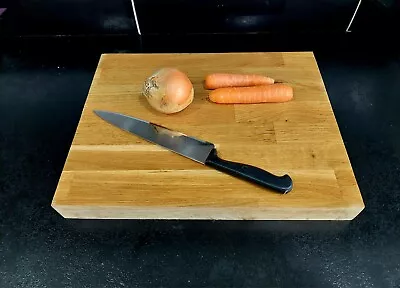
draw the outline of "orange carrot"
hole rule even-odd
[[[268,85],[248,87],[243,87],[221,88],[214,90],[210,92],[209,97],[210,101],[217,103],[224,104],[258,103],[271,102],[285,102],[291,100],[293,97],[293,88],[287,85],[283,84],[274,84],[272,85]]]
[[[204,85],[206,89],[214,89],[226,87],[244,87],[249,86],[266,85],[274,83],[274,79],[264,76],[260,75],[246,74],[227,74],[218,73],[212,74],[206,76]]]

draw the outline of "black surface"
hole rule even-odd
[[[294,50],[301,46],[314,49],[355,174],[367,208],[352,222],[318,221],[122,221],[65,220],[49,207],[101,52],[152,51],[249,51],[290,50],[290,45],[270,46],[271,39],[255,36],[254,38],[214,39],[176,39],[165,48],[162,39],[143,37],[139,43],[129,38],[95,39],[35,39],[21,40],[0,39],[0,116],[0,287],[278,287],[400,287],[400,281],[400,190],[400,119],[399,112],[400,64],[399,49],[392,47],[380,48],[381,39],[368,39],[364,41],[330,40],[325,47],[311,43],[293,43]]]
[[[41,35],[87,35],[110,34],[128,34],[132,33],[137,34],[136,25],[134,21],[132,6],[130,0],[39,0],[0,0],[0,7],[8,7],[7,14],[4,14],[4,22],[0,24],[6,34],[13,35],[32,35],[36,36]]]
[[[344,33],[357,6],[358,0],[249,0],[245,1],[239,0],[135,0],[138,19],[142,34],[215,33],[247,33],[258,32],[271,33],[294,32],[313,33],[317,32],[332,33]],[[8,8],[7,12],[0,18],[0,32],[10,35],[40,36],[47,35],[107,35],[123,34],[138,35],[132,7],[130,0],[40,0],[0,0],[0,7]],[[370,33],[395,33],[399,24],[400,6],[399,1],[391,0],[363,0],[351,31]]]
[[[370,33],[387,34],[397,34],[398,27],[400,27],[400,1],[396,0],[363,0],[360,6],[355,18],[351,27],[351,31],[356,32]],[[386,45],[386,41],[381,45]]]
[[[288,0],[249,0],[245,1],[239,0],[173,0],[169,1],[157,0],[136,0],[135,5],[137,10],[140,28],[143,34],[150,33],[223,33],[254,32],[314,32],[318,31],[333,32],[344,32],[353,14],[358,2],[357,0],[316,0],[310,1]]]
[[[252,33],[256,32],[269,33],[344,33],[359,1],[355,0],[245,0],[135,0],[138,20],[143,35],[158,34],[168,35],[172,34],[205,33]],[[23,0],[0,0],[0,8],[4,7],[9,9],[0,17],[0,33],[15,36],[51,36],[58,37],[68,35],[130,35],[134,37],[138,35],[132,5],[130,0]],[[399,26],[400,2],[395,0],[363,0],[359,10],[350,29],[355,32],[397,35],[397,30]]]

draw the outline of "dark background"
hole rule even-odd
[[[195,0],[151,1],[137,0],[136,4],[142,36],[138,36],[129,1],[121,0],[19,0],[0,4],[8,9],[0,19],[0,287],[289,287],[400,287],[400,117],[398,112],[400,81],[400,50],[393,40],[398,34],[399,3],[395,1],[363,1],[349,33],[344,33],[358,1],[339,1],[288,1],[223,1]],[[66,220],[56,213],[50,205],[70,145],[101,53],[110,52],[219,52],[242,51],[294,51],[311,50],[315,53],[366,207],[354,221],[210,221]],[[188,13],[177,13],[175,7],[184,7]]]
[[[140,28],[143,35],[159,34],[218,33],[248,33],[252,32],[273,33],[342,33],[346,30],[359,0],[214,0],[136,0],[135,4]],[[137,34],[130,0],[0,0],[0,7],[9,8],[0,25],[3,30],[3,34],[31,36],[94,35]],[[390,32],[398,28],[399,22],[398,18],[400,6],[399,1],[393,0],[363,0],[353,24],[352,31],[365,34]]]

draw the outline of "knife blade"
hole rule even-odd
[[[161,146],[171,151],[200,163],[218,170],[225,173],[276,191],[284,194],[291,191],[293,186],[293,182],[289,175],[277,176],[260,168],[250,165],[229,161],[219,158],[214,144],[204,141],[147,121],[118,113],[99,110],[94,110],[94,113],[107,122],[119,128],[142,138],[150,142]]]

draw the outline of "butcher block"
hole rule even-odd
[[[260,220],[351,220],[365,207],[327,94],[313,52],[294,53],[237,53],[215,54],[105,54],[101,56],[87,99],[52,202],[52,207],[66,218],[165,219]],[[152,122],[215,144],[221,157],[233,161],[254,165],[277,175],[289,174],[293,180],[293,191],[283,195],[220,172],[169,151],[113,126],[92,113],[95,109],[121,113]],[[207,98],[209,92],[202,87],[206,74],[217,73],[250,73],[268,76],[292,86],[294,90],[294,100],[284,103],[246,104],[227,105],[211,103]],[[152,109],[142,94],[142,86],[145,79],[161,67],[175,67],[186,73],[193,83],[195,91],[194,102],[183,111],[172,115],[165,115]]]

